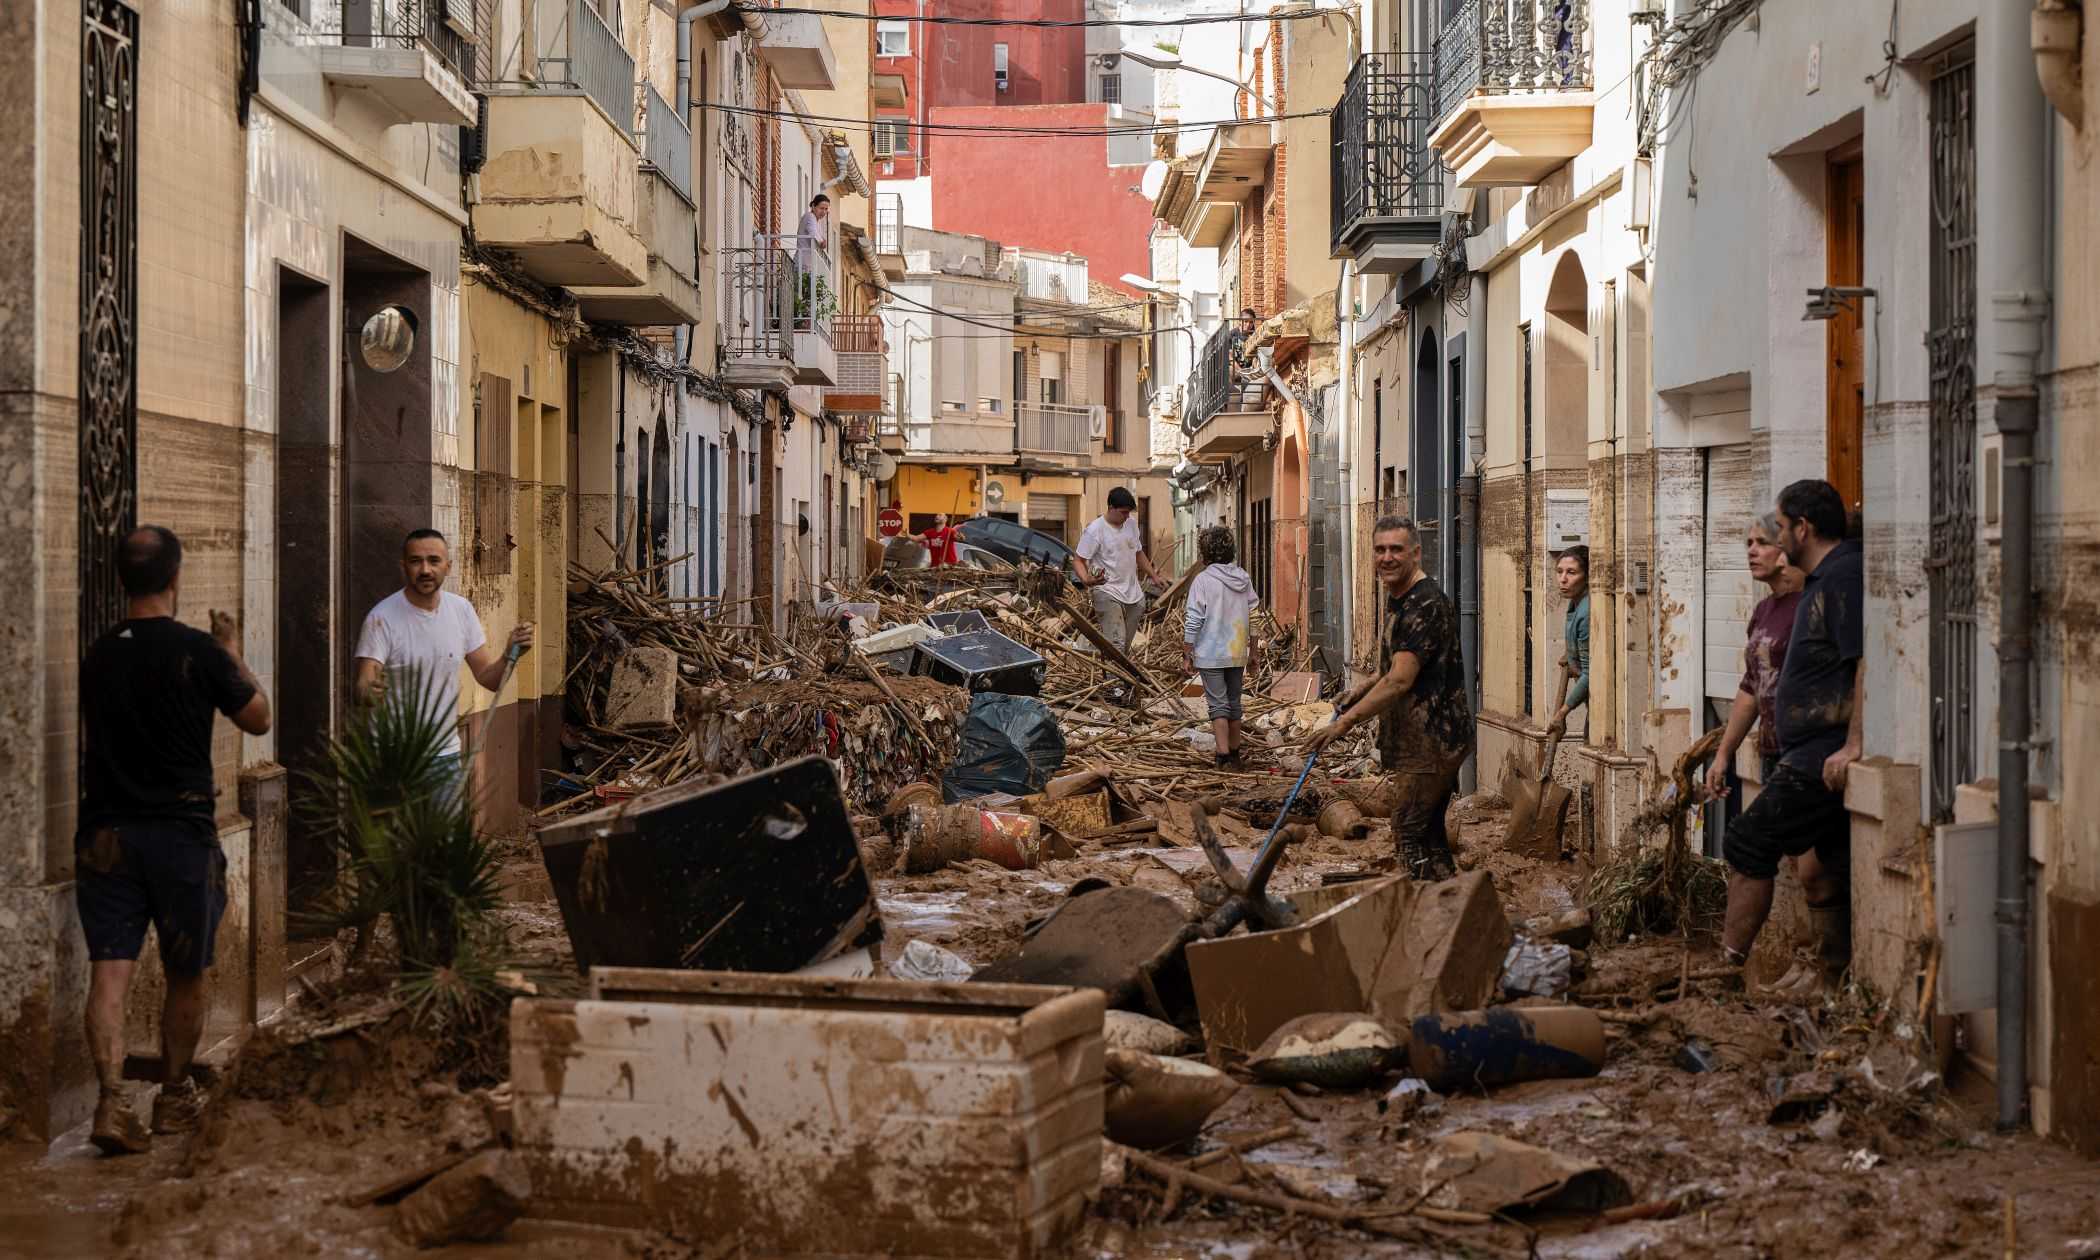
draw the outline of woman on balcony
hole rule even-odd
[[[817,304],[826,290],[820,278],[828,268],[825,263],[829,253],[829,226],[830,200],[827,194],[819,193],[811,201],[798,226],[796,246],[796,323],[798,328],[810,328],[818,317]]]

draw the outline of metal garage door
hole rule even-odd
[[[1749,575],[1743,538],[1761,509],[1754,484],[1749,443],[1709,447],[1706,483],[1705,580],[1705,695],[1722,701],[1723,710],[1732,700],[1740,681],[1748,617],[1764,590]]]

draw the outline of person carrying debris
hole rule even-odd
[[[1589,554],[1587,547],[1578,545],[1560,553],[1555,564],[1557,588],[1568,604],[1564,625],[1564,654],[1560,663],[1565,679],[1562,698],[1547,728],[1550,736],[1557,739],[1565,732],[1568,718],[1575,709],[1586,705],[1590,687],[1590,601],[1588,589]]]
[[[1728,794],[1737,752],[1755,721],[1758,734],[1757,751],[1761,767],[1760,783],[1770,783],[1779,755],[1776,708],[1776,692],[1805,578],[1801,570],[1790,563],[1778,540],[1780,535],[1776,514],[1768,512],[1752,525],[1745,544],[1750,575],[1771,590],[1753,609],[1747,626],[1743,673],[1721,742],[1708,771],[1706,785],[1711,798]]]
[[[1090,589],[1095,618],[1104,636],[1126,654],[1145,611],[1146,593],[1139,580],[1139,571],[1156,583],[1165,584],[1145,552],[1143,535],[1132,517],[1137,505],[1134,496],[1126,487],[1118,486],[1108,491],[1106,512],[1085,527],[1073,563],[1078,580]]]
[[[212,610],[210,634],[177,621],[183,549],[172,530],[142,525],[122,541],[116,566],[127,597],[126,618],[94,642],[81,670],[82,800],[76,843],[76,902],[91,965],[85,1029],[100,1089],[90,1138],[106,1155],[145,1151],[152,1133],[169,1134],[194,1128],[204,1097],[190,1075],[207,1010],[206,977],[226,903],[226,862],[217,831],[212,747],[213,713],[224,713],[240,731],[259,736],[271,730],[271,705],[239,652],[239,631],[233,616]],[[128,989],[149,921],[154,926],[166,984],[160,1017],[162,1085],[154,1103],[150,1133],[132,1114],[120,1091],[125,1059],[125,1011]]]
[[[1235,563],[1235,542],[1231,530],[1218,524],[1204,528],[1198,535],[1198,555],[1206,567],[1190,582],[1185,610],[1183,655],[1185,666],[1200,673],[1215,740],[1217,767],[1237,769],[1243,715],[1242,690],[1249,651],[1251,609],[1258,602],[1248,573]]]
[[[1731,870],[1722,947],[1731,964],[1744,964],[1770,911],[1779,858],[1793,855],[1812,918],[1822,983],[1839,981],[1850,959],[1849,906],[1850,820],[1843,796],[1850,765],[1861,757],[1864,696],[1863,560],[1860,541],[1846,538],[1846,512],[1838,491],[1827,481],[1803,480],[1792,483],[1779,495],[1775,523],[1788,560],[1806,573],[1774,696],[1780,758],[1755,801],[1730,824],[1723,851]]]
[[[505,654],[491,651],[477,613],[465,598],[442,589],[450,569],[449,548],[441,532],[429,528],[414,530],[405,538],[401,563],[405,586],[374,606],[363,623],[355,651],[356,665],[355,695],[361,703],[374,704],[386,693],[389,675],[419,677],[432,711],[450,721],[459,709],[459,669],[463,662],[479,685],[492,692],[499,692],[505,677]],[[460,733],[450,730],[438,756],[452,782],[462,782]],[[521,650],[532,645],[534,626],[521,621],[510,635],[507,646]]]
[[[1391,830],[1400,864],[1411,877],[1422,881],[1448,879],[1457,873],[1445,826],[1445,814],[1456,789],[1459,770],[1474,749],[1475,731],[1467,695],[1456,613],[1450,599],[1420,567],[1420,534],[1412,518],[1388,515],[1377,519],[1372,540],[1376,573],[1388,601],[1382,674],[1343,697],[1336,718],[1309,737],[1307,749],[1314,754],[1374,717],[1381,719],[1378,743],[1382,763],[1393,779],[1397,796]]]
[[[948,514],[935,514],[933,525],[920,536],[929,553],[929,564],[936,568],[956,565],[960,561],[957,543],[959,531],[950,525]]]

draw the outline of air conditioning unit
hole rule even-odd
[[[1096,404],[1089,407],[1089,437],[1094,440],[1104,440],[1107,435],[1107,411],[1105,405]]]

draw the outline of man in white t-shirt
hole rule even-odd
[[[1129,489],[1118,486],[1109,491],[1105,514],[1086,525],[1073,563],[1079,582],[1089,587],[1096,620],[1104,636],[1126,652],[1145,611],[1146,593],[1139,580],[1139,571],[1155,583],[1165,583],[1145,552],[1142,532],[1131,518],[1137,504]]]
[[[456,720],[459,710],[459,668],[463,662],[480,685],[494,693],[504,681],[504,655],[489,646],[477,614],[467,599],[442,589],[450,568],[449,550],[441,532],[422,528],[406,536],[402,560],[404,587],[376,604],[364,620],[355,652],[357,668],[355,694],[361,703],[375,703],[392,681],[404,684],[411,670],[420,672],[432,708],[448,720]],[[457,766],[462,746],[456,726],[448,735],[440,756]],[[527,621],[515,627],[506,646],[530,647],[535,627]]]

